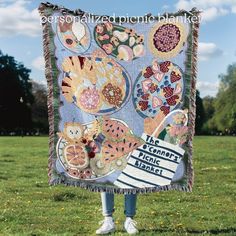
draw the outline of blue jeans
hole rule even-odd
[[[115,194],[111,193],[102,192],[101,195],[102,204],[103,216],[112,216],[112,214],[114,211],[114,195]],[[124,213],[126,216],[127,217],[134,217],[136,213],[136,208],[137,194],[125,194],[124,198]]]

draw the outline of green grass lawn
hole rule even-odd
[[[44,137],[0,137],[0,235],[93,235],[98,226],[98,222],[102,219],[100,197],[99,193],[93,193],[79,188],[62,186],[48,187],[47,176],[48,139]],[[136,219],[141,235],[236,235],[236,138],[230,137],[196,137],[194,141],[195,184],[192,193],[178,192],[174,191],[139,195],[137,205],[137,214]],[[122,231],[124,218],[123,211],[123,195],[116,195],[116,210],[114,215],[117,226],[117,232],[113,235],[127,235]]]

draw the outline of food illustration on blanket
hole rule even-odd
[[[138,114],[144,118],[149,117],[154,117],[160,112],[166,116],[180,104],[183,95],[184,87],[183,77],[183,73],[179,67],[175,64],[169,61],[160,62],[160,63],[156,60],[154,60],[151,66],[146,67],[142,72],[140,72],[135,82],[133,90],[133,102],[135,107]]]
[[[68,49],[74,52],[80,53],[84,53],[85,52],[89,49],[91,41],[91,37],[89,29],[87,25],[83,22],[70,15],[64,15],[66,16],[62,16],[58,19],[57,32],[58,36],[63,46]]]
[[[82,125],[79,123],[70,123],[72,122],[65,123],[63,131],[58,133],[59,139],[57,146],[57,155],[69,176],[81,179],[92,179],[101,177],[115,170],[121,170],[126,166],[127,160],[126,160],[130,153],[139,146],[143,144],[143,140],[140,138],[135,136],[126,124],[123,121],[105,116],[86,125]]]
[[[187,123],[188,125],[188,109],[183,110],[177,109],[169,113],[166,117],[164,114],[160,113],[156,116],[152,118],[145,118],[144,121],[144,133],[151,136],[161,139],[168,142],[172,144],[175,144],[181,146],[187,141],[188,128]]]
[[[103,116],[98,119],[88,124],[83,125],[77,122],[69,122],[65,123],[63,131],[58,133],[57,155],[66,172],[69,177],[77,179],[96,180],[112,173],[117,170],[122,171],[126,168],[126,174],[133,176],[126,164],[130,163],[129,159],[145,144],[145,140],[134,135],[125,122],[117,119],[106,116]],[[166,146],[171,149],[173,145],[177,145],[175,149],[182,150],[180,146],[185,143],[187,136],[187,126],[188,118],[187,116],[188,110],[175,110],[162,119],[155,122],[155,125],[151,131],[152,135],[147,133],[150,137],[162,139]],[[165,167],[169,165],[167,160]]]
[[[100,48],[104,50],[106,54],[111,55],[119,60],[131,61],[140,57],[144,56],[145,52],[144,45],[144,35],[140,35],[136,33],[134,29],[126,28],[122,26],[114,24],[110,22],[106,22],[96,25],[94,31],[94,37],[96,42]]]
[[[57,155],[67,175],[73,179],[98,180],[117,171],[122,173],[113,182],[116,186],[126,188],[129,181],[132,183],[129,187],[135,186],[140,187],[160,186],[164,184],[169,184],[181,160],[184,150],[180,148],[186,142],[188,130],[187,124],[188,120],[188,110],[181,110],[177,109],[183,99],[184,87],[183,72],[179,66],[170,61],[160,61],[156,59],[139,73],[133,85],[128,74],[122,66],[108,55],[112,56],[120,60],[131,61],[144,55],[144,38],[133,30],[107,22],[96,25],[94,32],[95,41],[101,49],[95,50],[92,54],[84,56],[80,55],[67,57],[63,61],[62,65],[63,73],[63,79],[61,85],[61,92],[66,101],[74,104],[83,111],[99,118],[87,124],[83,124],[76,122],[65,122],[63,132],[58,133]],[[156,166],[152,163],[142,162],[142,150],[147,144],[147,137],[158,140],[165,146],[159,148],[180,152],[181,158],[173,165],[172,160],[166,159],[161,166]],[[144,134],[141,138],[137,137],[123,120],[112,118],[106,115],[119,111],[128,101],[132,93],[133,106],[138,114],[143,118]],[[154,36],[158,38],[166,36],[162,31],[167,29],[177,37],[182,32],[172,25],[163,25]],[[134,168],[138,168],[138,172],[151,182],[144,184],[136,175],[136,182],[132,182]],[[158,50],[165,50],[164,41],[154,43]],[[73,26],[64,24],[59,26],[60,30],[73,30]],[[146,167],[158,172],[146,174]],[[138,158],[140,166],[131,167]],[[167,178],[162,174],[164,169],[168,169]],[[177,39],[170,51],[178,45],[179,41]],[[151,157],[161,161],[152,153],[148,153]],[[153,174],[157,175],[154,179]]]
[[[187,36],[186,29],[183,24],[184,23],[178,22],[168,22],[164,21],[160,21],[153,26],[149,34],[148,40],[149,39],[148,43],[151,54],[152,53],[159,58],[163,59],[168,59],[174,57],[178,54],[183,52],[182,49],[184,46],[186,42]]]
[[[61,86],[62,88],[62,94],[68,103],[73,103],[82,110],[87,113],[101,115],[109,114],[117,111],[123,107],[129,99],[131,92],[131,84],[129,76],[119,64],[112,59],[106,56],[106,54],[100,51],[96,51],[89,57],[77,56],[73,56],[65,58],[62,64],[64,75]]]
[[[101,50],[96,50],[89,56],[73,56],[65,58],[62,65],[64,76],[61,86],[61,92],[67,102],[72,103],[85,112],[91,114],[103,115],[88,124],[83,124],[76,122],[65,122],[63,132],[58,133],[59,140],[57,147],[57,155],[68,176],[75,179],[94,180],[98,180],[112,173],[117,170],[123,172],[122,177],[115,180],[115,185],[120,186],[125,183],[118,182],[126,180],[127,175],[132,176],[129,166],[140,147],[145,144],[145,140],[136,136],[124,121],[106,116],[110,111],[115,112],[122,107],[129,98],[131,94],[131,81],[126,73],[119,64],[109,57]],[[160,62],[155,59],[150,67],[149,65],[141,71],[134,83],[133,88],[133,104],[137,112],[144,120],[144,133],[151,137],[160,139],[169,144],[169,148],[173,149],[172,144],[178,145],[178,150],[182,153],[180,147],[186,142],[188,130],[187,126],[188,116],[188,110],[180,110],[176,109],[181,102],[184,90],[183,73],[179,66],[169,61]],[[167,168],[169,164],[168,160],[162,168]],[[163,177],[158,176],[161,185]],[[123,169],[125,171],[126,177],[124,177]],[[176,165],[172,172],[176,170]]]
[[[182,112],[184,113],[175,113],[177,114],[173,115],[173,118],[172,122],[169,123],[165,131],[167,135],[166,134],[165,140],[173,144],[177,144],[180,146],[181,146],[187,141],[188,137],[187,115],[188,111],[189,110],[186,110]]]

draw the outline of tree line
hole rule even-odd
[[[44,134],[48,133],[47,93],[47,87],[30,79],[30,70],[26,68],[23,64],[18,62],[12,56],[4,55],[0,50],[0,135],[7,135]],[[201,99],[199,91],[197,91],[196,100],[196,121],[195,130],[198,135],[204,134],[213,135],[219,134],[236,135],[236,64],[233,64],[228,67],[226,74],[220,75],[220,85],[217,95],[213,97],[208,96]]]
[[[0,135],[4,135],[13,134],[17,135],[34,134],[44,134],[48,133],[47,103],[47,90],[45,86],[34,81],[30,79],[30,70],[25,67],[22,63],[18,63],[12,56],[4,55],[0,50]]]
[[[196,126],[196,134],[203,134],[216,135],[214,134],[223,135],[236,135],[236,63],[232,63],[234,64],[229,65],[227,69],[226,74],[219,75],[220,81],[219,88],[217,93],[215,97],[207,96],[201,99],[199,93],[197,95],[197,99],[196,103],[197,107]]]

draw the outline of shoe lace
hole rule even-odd
[[[99,224],[100,225],[102,225],[101,228],[105,227],[105,223],[111,225],[112,225],[112,222],[104,219],[105,220],[100,221]]]
[[[137,222],[135,220],[131,219],[128,224],[128,228],[135,228],[136,229]]]

